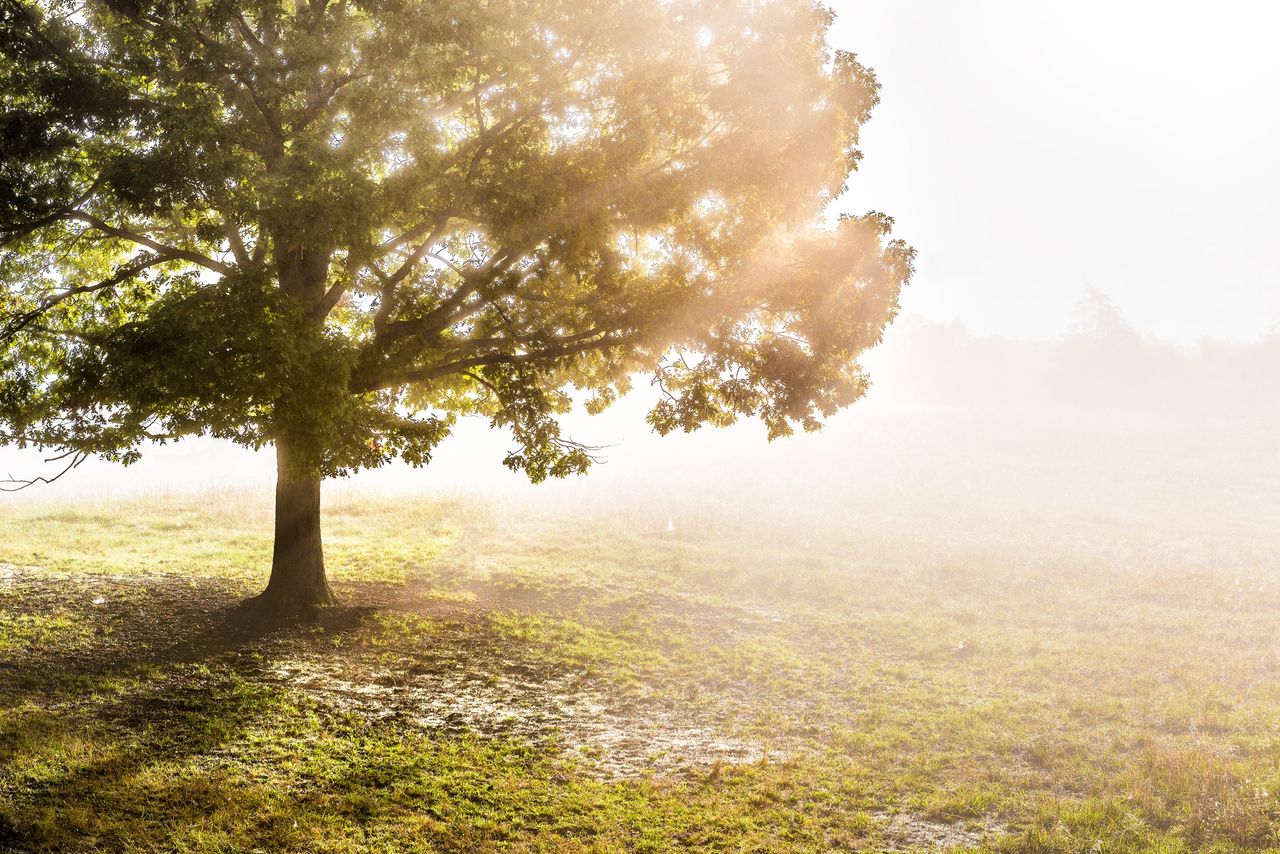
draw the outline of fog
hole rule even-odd
[[[1071,310],[1087,281],[1107,292],[1138,329],[1191,346],[1202,337],[1252,341],[1280,321],[1280,256],[1271,248],[1280,220],[1273,198],[1280,179],[1280,57],[1272,44],[1280,7],[1241,0],[1213,3],[1090,0],[1073,3],[1031,3],[1008,0],[956,3],[943,0],[836,0],[835,40],[875,68],[884,91],[860,142],[866,156],[842,204],[848,211],[881,210],[895,216],[899,233],[920,250],[919,273],[904,295],[904,308],[936,322],[960,321],[977,333],[1052,340],[1069,330]]]
[[[1280,333],[1250,343],[1204,340],[1194,346],[1165,341],[1136,329],[1099,289],[1081,291],[1066,335],[1042,341],[977,335],[958,322],[936,323],[914,314],[902,317],[866,362],[875,382],[867,397],[816,433],[766,442],[762,425],[751,423],[660,438],[642,420],[653,395],[639,377],[636,391],[602,416],[573,413],[565,419],[572,437],[599,448],[600,463],[588,476],[533,485],[500,465],[511,439],[481,419],[464,419],[427,468],[415,470],[400,464],[325,483],[330,502],[358,494],[459,495],[516,502],[526,513],[553,506],[585,518],[618,511],[653,529],[679,528],[713,519],[767,519],[778,537],[804,540],[838,534],[844,520],[881,518],[897,529],[915,515],[1009,543],[1013,528],[1035,527],[1040,548],[1081,526],[1161,548],[1208,531],[1210,543],[1196,542],[1197,560],[1212,561],[1219,547],[1236,554],[1264,546],[1280,514],[1280,459],[1274,439],[1280,420]],[[3,497],[5,501],[51,501],[164,493],[270,493],[274,475],[274,457],[205,438],[150,449],[130,469],[93,460],[57,481]],[[56,472],[35,453],[6,450],[0,462],[14,476]]]

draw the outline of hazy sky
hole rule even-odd
[[[1055,337],[1064,326],[1086,280],[1109,294],[1137,327],[1193,343],[1202,336],[1249,339],[1280,321],[1280,51],[1275,50],[1280,5],[1257,2],[1180,2],[1004,0],[832,0],[839,17],[834,40],[877,70],[883,99],[865,132],[863,169],[850,185],[849,210],[880,209],[896,217],[899,232],[920,250],[919,276],[904,299],[904,308],[940,320],[959,319],[977,331],[1029,337]]]

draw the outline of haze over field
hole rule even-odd
[[[744,484],[765,503],[775,489],[839,481],[856,485],[869,498],[888,481],[919,478],[923,492],[962,485],[977,467],[1030,478],[1038,465],[1062,466],[1061,447],[1072,446],[1092,489],[1100,478],[1130,476],[1137,466],[1185,466],[1203,453],[1206,472],[1216,460],[1226,467],[1216,476],[1245,475],[1251,466],[1271,466],[1279,456],[1269,441],[1280,418],[1280,334],[1249,343],[1203,341],[1194,346],[1162,342],[1129,327],[1102,294],[1094,292],[1069,312],[1075,330],[1057,341],[1042,342],[977,336],[958,323],[936,324],[910,314],[899,320],[883,346],[866,361],[875,383],[866,400],[832,420],[823,431],[766,443],[761,426],[747,421],[728,429],[658,437],[643,425],[654,397],[641,378],[637,390],[602,416],[575,413],[566,420],[569,435],[598,447],[602,464],[586,477],[534,485],[500,465],[510,437],[477,418],[463,419],[428,467],[416,470],[399,463],[330,483],[336,491],[394,491],[414,494],[477,493],[541,499],[619,495],[635,489],[678,507],[710,496],[740,494]],[[139,463],[127,468],[93,459],[59,481],[7,496],[6,500],[59,500],[79,496],[199,491],[220,488],[269,490],[274,479],[269,450],[256,453],[216,440],[197,439],[151,448]],[[0,471],[26,476],[43,469],[36,451],[2,450]]]

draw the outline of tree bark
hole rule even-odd
[[[295,477],[289,468],[289,443],[282,439],[277,441],[277,472],[274,549],[271,576],[266,590],[258,597],[261,605],[274,612],[298,612],[334,603],[333,596],[326,579],[321,533],[320,504],[321,479],[317,476]]]

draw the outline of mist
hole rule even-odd
[[[500,464],[513,440],[482,418],[463,418],[429,465],[416,469],[400,463],[327,482],[327,499],[338,502],[357,495],[462,496],[574,513],[637,513],[637,525],[685,527],[705,517],[750,519],[788,539],[812,539],[847,513],[936,514],[943,505],[958,528],[982,529],[992,517],[1070,526],[1079,515],[1110,515],[1116,526],[1139,525],[1150,540],[1181,536],[1199,520],[1223,515],[1225,495],[1265,518],[1280,501],[1272,486],[1280,468],[1273,437],[1280,418],[1280,332],[1251,341],[1168,342],[1135,328],[1104,292],[1085,285],[1071,313],[1069,333],[1051,341],[974,334],[958,321],[939,323],[911,313],[899,319],[864,363],[874,382],[866,398],[813,434],[801,433],[768,443],[758,422],[659,438],[643,422],[657,394],[638,376],[636,390],[602,415],[589,416],[579,407],[564,419],[567,434],[594,448],[599,461],[589,475],[535,485]],[[59,480],[8,496],[9,501],[52,501],[229,492],[268,498],[274,482],[273,457],[208,438],[151,447],[133,467],[91,460]],[[42,464],[39,452],[5,450],[0,469],[21,477],[58,472],[58,463]]]

